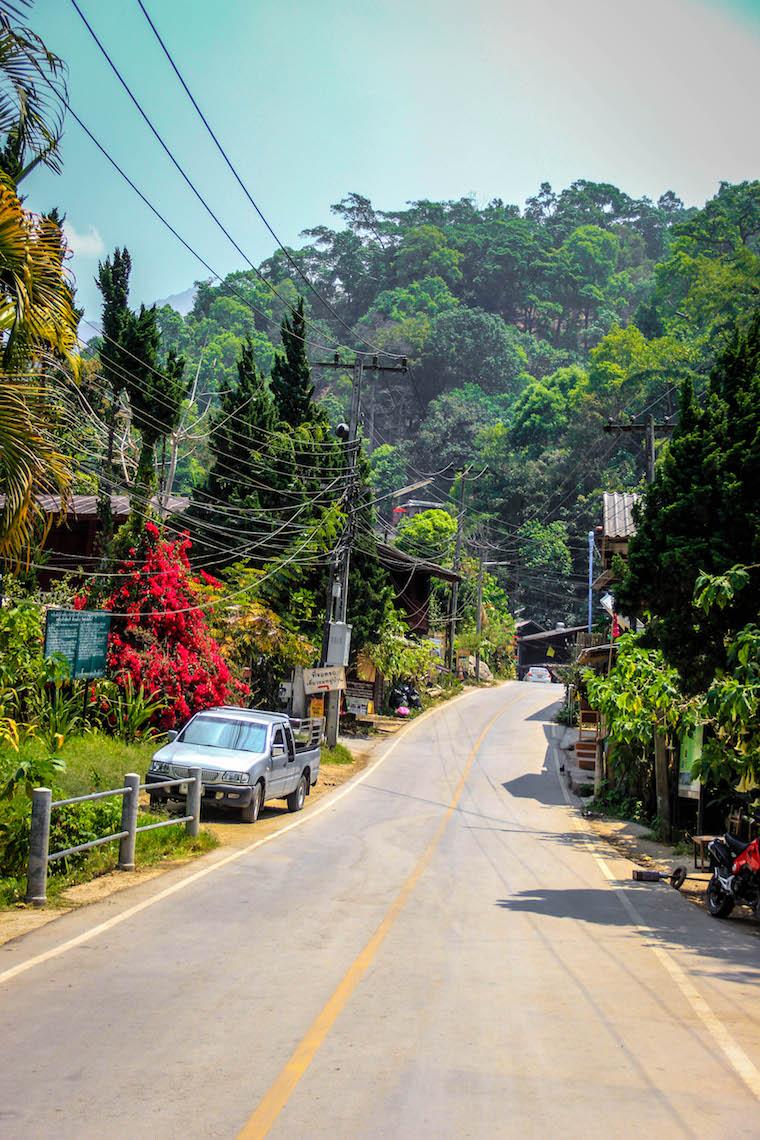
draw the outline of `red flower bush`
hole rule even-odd
[[[239,700],[247,695],[247,688],[234,680],[216,642],[209,632],[205,612],[197,607],[210,585],[221,585],[209,575],[204,575],[205,593],[193,574],[187,557],[191,544],[186,534],[174,541],[166,540],[153,522],[146,522],[141,549],[130,549],[128,558],[121,562],[114,578],[117,583],[108,596],[99,602],[99,607],[114,613],[107,660],[109,676],[124,687],[129,676],[136,690],[142,685],[145,692],[164,701],[166,706],[156,716],[156,726],[167,729],[183,722],[192,714],[202,709]],[[89,602],[90,595],[85,595],[75,603],[81,609]]]

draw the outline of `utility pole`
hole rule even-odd
[[[589,529],[588,534],[588,633],[590,634],[592,630],[593,589],[593,569],[594,547],[594,538],[595,532]]]
[[[348,612],[348,586],[351,554],[356,531],[356,513],[355,508],[359,446],[358,435],[363,377],[365,369],[375,372],[407,372],[406,357],[397,365],[380,365],[376,355],[367,363],[362,355],[356,354],[353,365],[353,381],[349,424],[338,427],[338,434],[347,441],[347,479],[346,496],[347,520],[346,527],[333,552],[330,568],[321,664],[345,664],[345,661],[328,661],[331,628],[339,623],[345,624]],[[326,734],[328,746],[334,747],[338,739],[340,691],[330,690],[326,699]],[[345,369],[337,353],[332,362],[318,362],[319,367]]]
[[[479,559],[479,566],[477,596],[476,627],[477,640],[475,658],[475,681],[479,684],[480,678],[481,660],[480,641],[482,630],[482,607],[483,591],[485,571],[487,566],[502,566],[511,564],[505,561],[484,561],[481,549]]]
[[[458,573],[460,567],[466,481],[469,470],[469,466],[462,471],[460,486],[455,552],[453,566],[454,572]],[[458,581],[455,580],[452,584],[450,603],[449,626],[448,666],[450,671],[454,672],[455,662],[455,646],[456,616],[458,604]]]
[[[475,670],[475,681],[478,685],[480,681],[481,653],[480,642],[482,631],[482,604],[485,567],[482,550],[479,555],[479,565],[477,595],[476,616],[476,637]]]
[[[655,440],[657,434],[670,434],[674,429],[674,425],[668,422],[656,423],[653,416],[649,415],[644,423],[632,423],[628,424],[616,423],[611,420],[604,426],[604,431],[608,433],[643,433],[645,442],[646,460],[646,475],[648,483],[653,483],[655,476]]]

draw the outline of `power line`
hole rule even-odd
[[[294,315],[298,311],[280,293],[251,260],[206,200],[166,142],[141,104],[78,4],[77,0],[71,0],[71,3],[119,82],[150,131],[197,200],[241,257],[262,282]],[[307,325],[314,324],[308,318],[304,318]]]
[[[330,303],[311,282],[278,236],[249,191],[198,103],[179,69],[166,44],[141,0],[136,0],[178,80],[214,143],[219,153],[249,202],[272,237],[289,262],[320,302],[352,337],[356,336],[355,330],[348,325]],[[399,359],[401,354],[389,353],[379,349],[365,338],[358,339],[376,353]]]

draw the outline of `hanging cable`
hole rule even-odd
[[[220,141],[185,80],[165,42],[142,1],[137,0],[138,5],[159,44],[175,75],[215,145],[219,153],[252,207],[288,261],[319,301],[353,338],[357,335],[355,330],[347,324],[331,304],[311,282],[280,239],[254,199]],[[403,355],[388,352],[379,348],[364,338],[359,338],[363,344],[369,347],[374,353],[396,359],[401,359]]]

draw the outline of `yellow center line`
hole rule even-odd
[[[430,842],[397,894],[375,932],[356,957],[344,976],[297,1046],[284,1067],[238,1135],[238,1140],[262,1140],[269,1132],[311,1064],[317,1052],[375,958],[382,944],[428,866],[452,815],[456,809],[478,752],[485,738],[495,723],[522,694],[521,690],[489,720],[472,747],[453,795]]]

